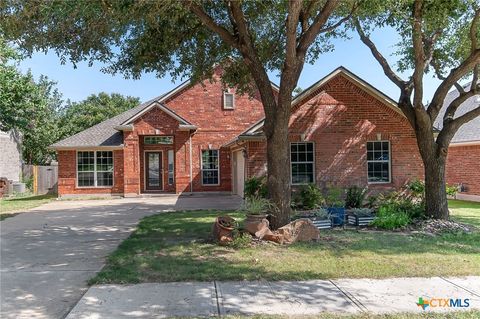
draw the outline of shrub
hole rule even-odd
[[[378,195],[371,195],[367,197],[366,202],[366,206],[371,209],[377,209],[378,207],[377,202],[378,204]]]
[[[325,202],[328,207],[344,207],[345,203],[343,199],[342,198],[342,191],[340,188],[334,187],[329,187],[325,198]]]
[[[250,246],[252,239],[251,235],[247,233],[240,232],[236,229],[233,233],[233,240],[227,245],[229,246],[236,249],[241,248],[245,248],[249,246]]]
[[[367,189],[357,186],[352,186],[348,188],[346,192],[345,207],[350,208],[358,208],[362,207],[364,201],[366,196]]]
[[[242,210],[247,214],[252,215],[259,215],[264,214],[270,212],[275,209],[275,205],[269,200],[265,198],[261,197],[250,197],[246,198],[242,206]]]
[[[407,226],[411,221],[409,216],[405,211],[400,210],[392,204],[388,204],[380,207],[372,224],[373,225],[379,228],[391,230]]]
[[[447,195],[454,197],[455,197],[458,191],[458,187],[456,186],[452,186],[446,185],[446,191]]]
[[[245,198],[254,197],[259,197],[266,198],[268,194],[268,191],[265,177],[251,177],[245,181],[244,190],[244,194]]]
[[[414,197],[419,199],[422,200],[424,199],[425,189],[425,185],[423,181],[417,179],[412,181],[407,184],[407,188],[413,196]]]
[[[384,206],[391,206],[394,210],[403,212],[407,214],[411,219],[421,218],[425,218],[425,206],[424,201],[418,201],[414,198],[407,197],[403,194],[397,191],[386,194],[381,194],[378,199],[380,208]]]
[[[321,191],[316,184],[303,185],[300,191],[299,199],[302,207],[305,209],[313,209],[318,207],[323,204],[324,200]]]

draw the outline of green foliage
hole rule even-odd
[[[446,191],[447,195],[452,196],[450,197],[455,197],[458,191],[458,187],[453,185],[451,186],[447,184],[446,187]]]
[[[36,82],[30,72],[23,74],[18,69],[19,55],[7,45],[3,38],[0,38],[0,57],[1,61],[0,68],[0,99],[0,131],[12,131],[22,146],[22,157],[27,164],[48,164],[54,156],[52,151],[47,150],[47,146],[58,140],[59,134],[57,127],[57,112],[61,102],[61,96],[55,88],[55,83],[42,76]]]
[[[245,181],[244,190],[244,195],[246,198],[253,197],[259,197],[266,198],[268,195],[268,191],[266,181],[266,177],[255,177],[255,176],[250,178]]]
[[[19,1],[7,1],[0,5],[0,27],[9,40],[17,41],[25,52],[54,50],[64,62],[68,60],[74,64],[84,61],[99,61],[106,64],[105,72],[114,73],[122,73],[127,77],[139,78],[142,73],[155,73],[159,78],[169,74],[174,78],[190,76],[195,80],[212,76],[214,66],[229,58],[231,62],[225,69],[225,76],[222,80],[231,86],[238,85],[241,90],[249,91],[256,88],[252,83],[252,78],[238,50],[222,40],[217,34],[210,31],[182,1],[167,0],[163,1],[82,1],[72,0],[39,2],[23,0]],[[258,58],[267,71],[281,71],[284,62],[286,37],[284,25],[289,3],[282,1],[243,1],[242,7]],[[201,5],[206,14],[210,15],[215,23],[229,31],[232,29],[227,4],[222,1],[202,1]],[[332,36],[344,36],[344,32],[338,27],[316,37],[306,57],[308,63],[312,63],[324,52],[332,52],[333,48],[329,40]],[[332,15],[332,23],[343,16],[351,9],[352,1],[341,1],[337,9]],[[323,4],[319,2],[309,6],[310,24]]]
[[[346,192],[345,207],[350,208],[358,208],[362,207],[366,196],[367,190],[368,189],[357,186],[352,186],[348,188]]]
[[[237,231],[239,230],[234,230],[233,233],[233,239],[228,245],[228,246],[236,249],[245,248],[250,246],[252,240],[252,236],[247,233]]]
[[[322,219],[328,219],[330,218],[330,214],[329,214],[327,209],[321,207],[307,212],[296,212],[298,213],[294,214],[293,219],[304,218],[314,218],[314,217]]]
[[[273,212],[275,209],[275,205],[269,200],[265,198],[259,197],[254,197],[247,197],[244,202],[241,208],[241,210],[250,215],[259,215]]]
[[[416,179],[407,184],[407,188],[411,193],[414,197],[419,198],[423,200],[425,195],[425,185],[423,181]]]
[[[377,204],[378,202],[378,195],[372,194],[366,198],[366,205],[368,208],[375,209],[379,206]]]
[[[344,207],[345,203],[343,199],[343,191],[341,188],[335,187],[329,187],[326,194],[325,199],[325,204],[329,207]]]
[[[312,183],[313,184],[304,185],[301,187],[299,195],[299,200],[301,205],[303,209],[313,209],[318,207],[322,205],[324,202],[323,196],[321,191],[317,185]]]
[[[405,213],[412,219],[421,218],[425,218],[425,205],[423,201],[419,201],[414,198],[406,196],[400,192],[396,191],[393,192],[379,195],[378,201],[380,206],[379,209],[386,206],[390,207],[392,210]]]
[[[102,92],[97,95],[93,94],[89,96],[84,100],[79,102],[74,102],[68,101],[61,111],[59,122],[59,128],[61,131],[62,138],[70,136],[84,130],[112,117],[130,109],[140,104],[140,100],[136,97],[126,96],[116,93],[109,94]]]
[[[372,224],[373,225],[379,228],[390,230],[394,230],[395,229],[404,227],[408,225],[411,221],[409,216],[406,212],[396,209],[398,208],[391,204],[389,205],[385,205],[380,207]]]

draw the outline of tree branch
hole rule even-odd
[[[308,30],[303,34],[299,40],[297,48],[299,55],[305,55],[308,48],[315,39],[319,33],[322,27],[324,26],[331,14],[337,6],[339,0],[327,0],[325,4],[315,18]]]
[[[428,110],[427,110],[432,119],[436,117],[440,109],[443,105],[443,102],[451,87],[455,86],[459,92],[464,92],[463,88],[456,82],[473,69],[480,63],[480,50],[477,46],[477,40],[476,33],[478,29],[478,25],[480,22],[480,9],[476,9],[475,14],[470,26],[470,31],[471,51],[469,56],[457,67],[451,70],[450,74],[442,79],[443,82],[441,83],[435,92]],[[440,72],[437,65],[436,69],[437,77]]]
[[[451,122],[457,129],[464,124],[480,116],[480,106],[456,118]]]
[[[215,33],[219,35],[222,39],[224,41],[231,46],[238,49],[238,43],[234,36],[228,30],[221,26],[216,23],[203,9],[203,8],[192,1],[185,1],[183,3],[186,8],[191,10],[199,19],[205,26]]]
[[[353,5],[351,10],[349,14],[338,21],[332,25],[324,28],[319,31],[319,33],[324,33],[329,32],[335,29],[345,22],[351,19],[351,18],[357,9],[358,8],[358,4],[356,1]]]
[[[467,99],[476,95],[476,90],[469,90],[469,91],[461,93],[458,94],[460,95],[456,98],[449,104],[443,117],[443,121],[444,125],[450,121],[452,121],[459,106],[467,100]],[[478,89],[479,85],[476,85],[475,88]]]
[[[407,87],[407,83],[398,76],[393,70],[385,58],[378,50],[375,45],[368,36],[364,32],[358,19],[354,17],[353,22],[355,27],[359,35],[361,40],[370,50],[375,59],[378,61],[384,72],[386,76],[402,90]]]
[[[423,0],[415,0],[414,5],[413,18],[412,35],[414,62],[415,66],[414,71],[412,77],[414,88],[413,106],[417,108],[423,109],[423,78],[425,67],[426,62],[425,53],[423,45],[422,18],[423,19]]]

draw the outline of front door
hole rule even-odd
[[[163,190],[163,181],[162,152],[146,152],[145,161],[145,166],[146,190]]]

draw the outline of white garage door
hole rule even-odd
[[[244,193],[245,166],[244,156],[242,151],[237,151],[233,153],[233,193],[243,197]]]

